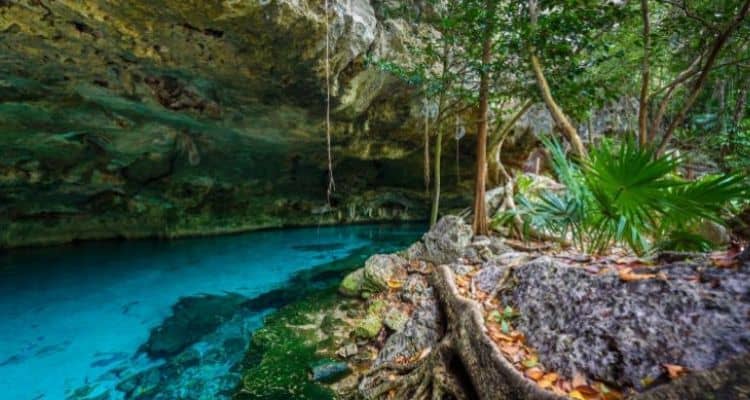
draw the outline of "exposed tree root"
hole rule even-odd
[[[384,398],[425,400],[451,398],[459,400],[467,400],[471,398],[466,395],[466,389],[459,379],[451,370],[451,364],[456,356],[450,335],[445,335],[435,350],[431,351],[428,355],[416,362],[402,365],[393,363],[383,365],[370,371],[367,376],[372,377],[376,374],[382,382],[363,394],[368,398]]]
[[[485,332],[485,327],[479,304],[459,295],[451,269],[442,264],[431,276],[431,282],[438,298],[445,325],[442,338],[434,349],[424,351],[417,360],[405,364],[387,363],[373,369],[365,376],[375,383],[367,389],[360,388],[360,394],[369,399],[412,399],[425,400],[454,399],[461,400],[478,399],[561,400],[565,398],[543,389],[524,377],[501,353]],[[692,379],[681,379],[636,395],[635,399],[643,400],[704,399],[709,392],[726,394],[725,398],[738,398],[737,393],[746,393],[746,374],[750,367],[750,357],[745,356],[722,365],[711,371],[691,374]],[[502,290],[512,278],[512,273],[508,273],[500,282],[497,290]]]

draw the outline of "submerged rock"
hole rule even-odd
[[[151,331],[150,336],[142,349],[151,357],[165,357],[174,356],[216,329],[223,323],[227,321],[241,309],[241,305],[248,299],[235,293],[223,296],[210,295],[182,298],[172,309],[172,315],[165,320],[162,324]]]
[[[347,364],[348,363],[331,360],[324,360],[311,367],[311,378],[313,381],[325,383],[331,383],[341,379],[352,371]]]

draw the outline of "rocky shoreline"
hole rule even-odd
[[[671,399],[746,398],[748,391],[746,377],[750,371],[750,264],[730,254],[670,254],[649,261],[622,255],[595,258],[563,251],[535,250],[498,237],[473,237],[469,226],[456,217],[446,217],[419,242],[397,254],[375,255],[341,282],[340,293],[353,300],[346,300],[349,316],[333,329],[335,340],[327,351],[335,352],[334,363],[344,363],[352,373],[330,386],[338,398],[429,398],[435,394],[466,398],[494,398],[533,399],[616,399],[620,398]]]

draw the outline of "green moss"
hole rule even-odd
[[[355,297],[359,295],[362,288],[364,277],[364,270],[361,268],[349,274],[344,278],[339,287],[339,292],[344,295],[352,297]]]
[[[354,332],[357,337],[365,339],[371,339],[377,336],[382,328],[382,319],[379,315],[368,313],[360,322],[356,328]]]
[[[329,291],[323,294],[312,296],[306,300],[287,307],[267,318],[265,326],[255,333],[245,361],[242,383],[233,399],[333,399],[333,394],[328,388],[309,379],[310,368],[325,359],[316,353],[325,343],[317,342],[312,331],[296,329],[290,326],[305,322],[310,322],[309,314],[335,306],[336,295]]]

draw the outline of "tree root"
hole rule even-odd
[[[435,350],[430,352],[427,356],[415,363],[401,365],[392,363],[383,365],[368,372],[367,377],[376,377],[382,382],[362,394],[367,398],[373,399],[378,398],[423,400],[453,398],[459,400],[469,400],[465,389],[457,376],[451,372],[450,363],[455,356],[453,344],[449,335],[443,338]]]

